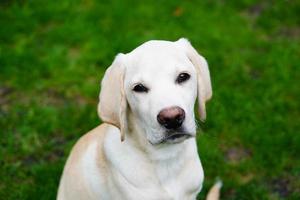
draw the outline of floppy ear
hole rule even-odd
[[[207,62],[204,57],[198,54],[198,53],[193,47],[187,39],[183,38],[182,38],[177,41],[181,48],[183,48],[187,56],[194,66],[196,70],[197,74],[197,84],[198,92],[197,90],[198,96],[198,106],[199,110],[200,120],[203,121],[206,119],[206,112],[205,103],[211,98],[212,94],[212,88],[211,84],[210,75]]]
[[[106,71],[104,75],[103,79],[101,83],[101,89],[99,97],[98,112],[99,117],[101,118],[103,122],[111,124],[119,128],[121,133],[121,141],[123,141],[125,137],[125,132],[127,128],[127,121],[126,117],[127,113],[127,100],[125,95],[124,86],[124,79],[125,69],[123,61],[125,54],[118,54],[110,67]]]

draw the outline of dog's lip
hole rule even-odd
[[[167,140],[174,140],[178,138],[185,137],[183,136],[190,137],[193,135],[186,133],[175,133],[173,134],[172,134],[164,138],[165,142]]]
[[[149,140],[148,140],[150,144],[155,145],[157,145],[167,143],[178,143],[195,136],[193,133],[183,132],[178,132],[170,133],[171,132],[167,133],[166,132],[167,136],[163,137],[163,138],[155,142],[153,142]]]
[[[178,133],[174,133],[169,135],[165,137],[156,144],[169,143],[178,143],[184,141],[184,140],[189,138],[194,137],[193,135],[189,133],[177,132]]]

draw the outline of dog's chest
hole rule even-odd
[[[173,200],[190,200],[195,199],[198,193],[201,189],[203,180],[203,170],[200,161],[197,157],[195,161],[195,159],[188,161],[183,159],[179,159],[172,161],[177,163],[162,163],[166,166],[159,166],[157,173],[159,179],[163,189]]]
[[[123,184],[121,185],[115,183],[120,189],[121,193],[117,192],[111,192],[113,195],[113,199],[117,199],[140,200],[140,199],[147,200],[158,200],[156,199],[165,200],[195,200],[197,195],[200,191],[202,186],[203,178],[203,173],[200,161],[198,159],[199,163],[193,161],[188,163],[184,163],[184,168],[174,168],[174,166],[168,165],[159,167],[159,171],[154,174],[148,174],[146,179],[139,171],[135,171],[142,179],[139,184],[134,183],[134,185],[132,185],[122,178],[118,178],[118,183],[123,182]]]

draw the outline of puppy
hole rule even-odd
[[[180,39],[174,42],[166,41],[148,41],[127,54],[118,54],[112,64],[107,70],[102,81],[102,85],[99,98],[98,113],[104,124],[97,127],[82,137],[73,148],[64,168],[59,187],[57,199],[62,200],[92,199],[111,200],[193,200],[201,190],[204,176],[202,166],[197,151],[196,138],[196,128],[194,112],[194,104],[198,98],[198,107],[201,121],[206,118],[205,102],[212,97],[212,91],[209,70],[206,60],[196,51],[186,39]]]

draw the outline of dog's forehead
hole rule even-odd
[[[140,75],[141,76],[151,76],[161,74],[169,74],[179,70],[182,68],[190,67],[191,63],[187,57],[182,49],[177,46],[175,42],[163,41],[150,41],[143,44],[135,49],[131,52],[125,55],[128,57],[127,62],[127,71],[130,76]]]
[[[147,42],[146,42],[136,48],[129,53],[130,54],[138,54],[151,53],[151,52],[155,53],[160,53],[168,51],[171,51],[177,48],[177,46],[175,42],[166,41],[152,40]]]

